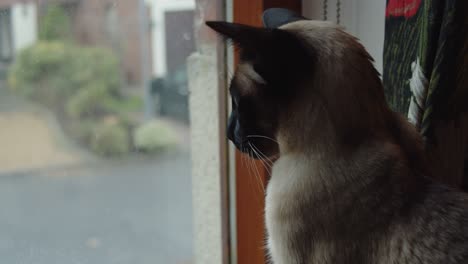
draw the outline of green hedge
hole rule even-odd
[[[36,44],[23,50],[19,55],[9,70],[8,79],[9,86],[13,91],[30,99],[46,106],[57,113],[64,124],[66,130],[71,132],[72,136],[86,146],[97,153],[109,156],[122,154],[128,152],[130,139],[130,134],[126,125],[116,125],[103,127],[102,123],[107,117],[112,116],[122,121],[117,122],[128,124],[128,115],[129,107],[137,105],[134,98],[126,99],[119,94],[120,79],[118,59],[109,49],[90,47],[79,47],[66,42],[54,41],[41,41]],[[89,133],[99,133],[98,139],[91,140],[94,136]],[[125,143],[116,142],[122,139]]]
[[[41,17],[39,27],[39,39],[48,41],[55,40],[66,40],[71,38],[71,28],[70,17],[62,7],[59,3],[49,3],[46,10],[44,15]]]
[[[46,42],[42,41],[20,52],[14,64],[10,69],[8,79],[9,87],[15,91],[29,98],[52,107],[56,110],[62,110],[74,96],[83,97],[83,89],[92,94],[100,93],[107,100],[118,99],[119,78],[118,61],[111,51],[101,48],[88,48],[78,47],[58,41]],[[84,112],[86,109],[73,109],[79,112]],[[80,100],[76,98],[72,100]]]
[[[126,154],[130,151],[130,138],[129,134],[127,130],[123,125],[118,122],[103,122],[95,127],[91,141],[91,147],[94,152],[100,155],[109,157],[116,156],[120,156]]]

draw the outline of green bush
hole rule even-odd
[[[98,154],[108,156],[117,156],[130,152],[131,133],[136,124],[131,112],[139,109],[142,104],[141,99],[134,97],[126,98],[119,93],[120,79],[117,57],[109,50],[100,48],[79,47],[59,41],[42,41],[22,51],[8,73],[8,81],[10,88],[19,94],[45,105],[58,114],[66,131],[74,138]]]
[[[95,107],[104,109],[106,102],[119,99],[118,91],[120,83],[119,79],[118,60],[111,51],[101,48],[95,48],[79,47],[56,41],[40,42],[22,51],[9,71],[8,83],[13,90],[29,98],[44,104],[56,110],[63,110],[65,107],[78,117],[85,111],[81,109],[75,109],[81,106],[85,107],[95,103],[101,104]],[[86,99],[93,101],[86,103]],[[96,101],[97,94],[100,100]]]
[[[39,28],[39,39],[44,40],[65,40],[71,38],[71,25],[69,16],[61,6],[61,4],[53,3],[48,5],[44,16],[42,16],[40,21]]]
[[[111,96],[109,96],[108,92],[105,86],[98,83],[93,83],[88,86],[81,89],[76,92],[68,101],[66,107],[66,111],[69,116],[76,119],[90,117],[102,116],[103,114],[110,113],[106,109],[104,102],[108,100],[112,100]]]
[[[64,127],[67,133],[71,135],[72,139],[73,138],[85,146],[90,146],[93,139],[95,130],[96,128],[100,123],[101,122],[93,119],[83,119],[78,122],[73,122],[69,123],[66,127]]]
[[[105,110],[106,108],[109,112],[116,113],[122,113],[122,114],[130,112],[135,112],[139,111],[144,108],[142,107],[144,106],[143,99],[140,97],[134,96],[130,96],[125,98],[120,98],[120,100],[107,100],[103,102],[105,106]]]
[[[35,45],[22,51],[19,55],[9,71],[8,82],[10,88],[19,93],[48,105],[63,101],[70,92],[71,86],[67,85],[66,67],[69,63],[67,60],[67,51],[65,45],[59,42],[40,42]]]
[[[113,96],[117,96],[120,85],[119,62],[116,55],[109,49],[93,47],[76,47],[76,46],[70,49],[69,59],[73,64],[72,70],[69,74],[70,82],[75,85],[80,85],[92,83],[105,86],[108,93]]]
[[[161,121],[157,120],[153,120],[146,123],[142,125],[135,130],[134,137],[133,141],[137,150],[145,152],[156,152],[174,147],[177,143],[177,139],[175,131],[167,124]]]
[[[96,153],[103,156],[113,157],[114,156],[120,156],[126,154],[130,151],[130,137],[128,131],[124,126],[117,122],[105,122],[100,124],[95,127],[91,141],[91,149]]]

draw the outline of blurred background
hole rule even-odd
[[[186,58],[195,50],[194,31],[195,0],[8,0],[0,2],[0,252],[2,263],[189,263],[192,257],[192,216],[188,98]]]

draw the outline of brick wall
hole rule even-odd
[[[141,70],[142,66],[141,57],[141,43],[139,11],[139,1],[117,0],[81,0],[76,6],[73,17],[73,22],[76,39],[79,43],[93,45],[102,45],[113,49],[120,58],[122,67],[122,72],[126,79],[130,85],[140,84],[142,76]],[[150,42],[150,33],[148,30],[146,38]],[[148,58],[151,58],[151,54],[147,54]],[[149,43],[147,47],[152,47]],[[151,68],[151,61],[149,66]]]

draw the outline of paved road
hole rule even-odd
[[[173,154],[162,157],[142,160],[129,160],[97,164],[80,168],[56,169],[49,171],[33,171],[28,173],[0,175],[0,263],[11,264],[121,264],[173,264],[190,263],[192,248],[192,223],[190,167],[188,154]]]

